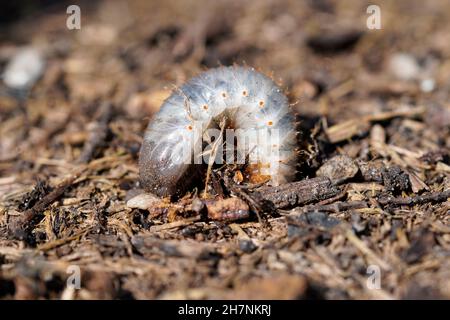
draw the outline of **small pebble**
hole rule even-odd
[[[397,53],[392,56],[389,62],[389,67],[394,76],[402,80],[409,80],[416,79],[420,75],[421,69],[415,58],[412,55],[404,53]]]
[[[162,200],[154,195],[146,193],[144,193],[134,197],[127,201],[127,206],[130,208],[137,208],[142,210],[146,210],[152,207],[161,201]]]
[[[421,81],[420,87],[422,91],[423,92],[427,93],[432,92],[435,88],[435,80],[433,79],[425,79]]]
[[[192,205],[191,206],[193,211],[199,213],[202,211],[205,206],[205,205],[200,199],[196,198],[192,201]]]
[[[36,48],[26,47],[19,50],[12,58],[5,68],[3,75],[3,80],[6,86],[12,89],[21,90],[25,90],[33,86],[36,81],[40,78],[44,70],[45,62],[41,53]]]
[[[250,253],[254,252],[257,248],[257,247],[252,240],[243,239],[239,241],[239,246],[240,250],[241,250],[246,253]]]

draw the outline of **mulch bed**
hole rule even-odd
[[[46,69],[33,88],[19,98],[0,92],[0,298],[7,299],[312,299],[378,299],[439,298],[450,299],[450,46],[450,5],[444,1],[380,1],[382,30],[366,29],[366,1],[285,1],[134,1],[126,6],[119,1],[81,2],[82,30],[67,30],[65,5],[55,4],[34,11],[4,26],[0,39],[0,68],[4,67],[20,45],[29,44],[45,51]],[[296,182],[277,188],[240,183],[234,178],[244,169],[231,166],[214,168],[207,187],[209,199],[202,198],[206,175],[182,199],[158,199],[140,196],[137,161],[143,134],[149,120],[173,88],[207,68],[235,63],[253,66],[280,81],[300,119],[301,155]],[[81,290],[65,286],[73,265],[81,269]],[[226,215],[235,208],[247,210],[245,216]],[[380,288],[372,288],[373,275],[380,275]]]

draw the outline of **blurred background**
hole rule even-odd
[[[317,283],[315,295],[328,298],[372,298],[450,296],[448,257],[449,237],[443,223],[421,225],[422,219],[431,216],[448,224],[448,207],[425,207],[407,215],[400,210],[387,216],[373,211],[360,218],[365,242],[392,265],[382,291],[370,291],[365,286],[365,259],[341,234],[320,233],[320,241],[311,240],[316,233],[306,233],[291,242],[281,242],[285,225],[266,234],[250,224],[243,228],[260,243],[273,242],[263,250],[247,256],[240,251],[237,258],[195,261],[191,264],[151,252],[149,260],[136,259],[129,239],[138,232],[146,232],[154,221],[141,211],[127,208],[125,203],[138,178],[137,159],[145,126],[172,89],[202,71],[213,67],[236,64],[251,66],[269,75],[282,86],[300,119],[303,136],[310,142],[309,157],[303,176],[312,176],[324,159],[340,153],[365,162],[380,158],[408,170],[415,193],[431,190],[441,191],[449,187],[450,103],[450,2],[438,0],[385,1],[329,0],[247,0],[82,1],[25,0],[0,2],[0,247],[9,249],[0,253],[0,295],[17,298],[58,297],[86,298],[227,297],[294,298],[304,293],[304,281],[291,280],[291,274],[306,273],[309,283]],[[56,206],[50,207],[34,229],[27,245],[42,246],[46,261],[31,267],[23,261],[26,251],[19,242],[7,235],[8,218],[32,207],[34,203],[83,163],[91,163],[92,170]],[[177,239],[190,236],[200,243],[234,240],[229,227],[205,223],[204,227],[167,233],[160,237]],[[54,261],[75,261],[91,272],[78,295],[65,291],[63,279],[66,271]],[[231,290],[252,277],[281,272],[289,274],[279,281],[253,282],[253,289],[236,296]],[[80,30],[67,28],[74,16],[66,10],[73,3],[80,7]],[[50,265],[64,275],[51,286],[42,280]],[[379,29],[373,12],[367,12],[369,5],[377,5],[380,11]],[[353,192],[352,200],[366,199],[369,190]],[[218,291],[188,291],[207,285]],[[384,150],[385,143],[393,146],[389,154],[371,151]],[[434,255],[421,265],[412,265],[428,254]],[[333,239],[333,248],[327,247],[327,239]],[[369,201],[377,191],[370,189]]]

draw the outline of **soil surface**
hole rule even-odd
[[[67,29],[67,3],[59,1],[23,1],[21,5],[7,4],[10,15],[0,14],[0,72],[5,72],[24,46],[28,46],[46,66],[28,86],[13,90],[6,77],[0,87],[0,299],[390,299],[435,298],[450,299],[450,3],[446,1],[376,1],[380,9],[381,29],[369,29],[373,16],[365,10],[374,1],[142,1],[81,1],[81,30]],[[214,167],[206,182],[206,172],[198,175],[196,184],[180,199],[163,199],[140,195],[137,161],[142,137],[149,120],[173,89],[207,68],[234,64],[251,66],[273,77],[285,91],[300,121],[300,157],[296,182],[278,190],[246,184],[244,168],[234,166]],[[244,219],[231,220],[229,213],[235,209],[247,211]]]

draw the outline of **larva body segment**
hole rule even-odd
[[[278,185],[292,180],[295,174],[296,154],[296,132],[295,121],[286,97],[278,86],[269,78],[251,68],[233,66],[211,69],[193,78],[173,93],[163,104],[148,126],[141,149],[139,163],[141,185],[148,191],[161,196],[169,196],[177,194],[184,190],[191,177],[199,167],[197,159],[204,154],[195,152],[205,139],[206,132],[212,128],[218,128],[219,123],[226,123],[227,127],[234,130],[237,142],[236,152],[243,157],[254,161],[248,166],[254,170],[250,175],[267,177],[271,185]]]

